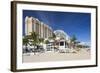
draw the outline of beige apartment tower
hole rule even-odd
[[[32,31],[36,32],[39,36],[39,38],[47,38],[52,37],[53,33],[53,31],[51,27],[44,23],[33,17],[26,16],[25,21],[25,35],[30,35]]]

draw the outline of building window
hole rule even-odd
[[[64,42],[60,42],[60,46],[64,46]]]

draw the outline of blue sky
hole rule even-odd
[[[23,35],[24,33],[25,28],[25,24],[24,20],[25,22],[25,17],[27,16],[31,16],[39,19],[39,20],[52,27],[53,30],[57,30],[59,29],[65,31],[70,37],[74,35],[76,36],[79,41],[86,42],[90,42],[91,40],[90,36],[91,38],[91,14],[89,13],[83,13],[69,12],[63,12],[49,11],[43,11],[29,10],[23,10],[23,18],[22,16],[23,20]]]

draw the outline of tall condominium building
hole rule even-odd
[[[53,31],[51,27],[44,23],[33,17],[26,16],[25,21],[25,35],[30,35],[32,31],[36,32],[39,36],[39,38],[47,38],[52,37],[53,33]]]

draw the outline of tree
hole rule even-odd
[[[82,48],[84,46],[82,45],[77,45],[78,48]]]
[[[76,47],[77,47],[77,46],[80,42],[76,40],[74,43]]]
[[[33,41],[31,41],[34,46],[36,46],[37,45],[39,41],[38,34],[37,33],[33,31],[32,33],[31,31],[30,39]]]
[[[28,47],[27,47],[29,43],[29,36],[24,36],[23,41],[23,45],[25,45],[25,49],[27,53],[28,50]]]
[[[39,43],[43,43],[44,42],[44,38],[39,38]]]
[[[75,35],[74,34],[70,40],[70,44],[71,46],[69,47],[76,48],[76,44],[80,43],[81,42],[77,41],[77,39]]]
[[[56,36],[53,32],[52,38],[53,37],[54,40],[56,38]]]
[[[45,44],[48,44],[49,42],[49,40],[45,40]]]
[[[30,36],[29,34],[30,38],[29,36],[30,40],[30,41],[34,47],[33,49],[34,55],[35,53],[38,49],[37,50],[37,46],[39,42],[39,38],[37,33],[33,31],[32,31]]]
[[[52,37],[49,37],[50,40],[55,40],[56,36],[53,32]]]
[[[53,32],[52,38],[54,41],[54,47],[55,49],[56,41],[56,36]]]

